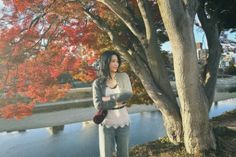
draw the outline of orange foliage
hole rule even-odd
[[[53,0],[38,0],[34,1],[28,0],[15,0],[9,1],[7,0],[3,3],[9,8],[4,11],[11,10],[10,14],[6,12],[2,17],[9,25],[0,24],[0,73],[1,77],[0,86],[0,92],[4,93],[4,100],[0,104],[1,107],[0,112],[2,118],[14,118],[19,119],[31,115],[33,104],[44,103],[50,101],[56,101],[65,95],[67,91],[71,88],[71,84],[61,84],[58,79],[61,74],[68,73],[72,75],[74,80],[85,81],[91,81],[96,78],[96,74],[95,70],[92,66],[97,59],[97,52],[93,47],[99,48],[100,46],[95,44],[100,32],[102,34],[93,23],[83,16],[78,3],[69,3],[62,0],[55,1]]]
[[[16,7],[19,12],[24,11],[26,9],[31,7],[35,5],[41,4],[43,1],[44,0],[34,0],[34,3],[32,3],[32,0],[13,0],[13,4],[14,3]]]
[[[93,66],[97,59],[100,52],[106,49],[113,49],[112,45],[106,33],[101,31],[93,22],[93,21],[85,16],[79,3],[75,1],[55,0],[3,0],[5,6],[1,20],[0,27],[0,93],[4,93],[6,99],[0,103],[1,108],[0,113],[3,118],[14,118],[18,119],[30,115],[34,104],[43,103],[50,101],[55,101],[63,96],[71,88],[71,84],[61,84],[58,78],[63,74],[70,74],[74,80],[81,81],[86,81],[90,82],[96,78],[96,72]],[[85,0],[84,2],[89,4],[94,14],[101,16],[114,30],[120,30],[118,33],[124,45],[128,45],[129,36],[121,31],[125,28],[120,20],[106,7],[95,1]],[[140,15],[136,1],[132,0],[130,9],[138,16]],[[138,93],[144,91],[136,91]]]
[[[27,116],[33,115],[32,114],[32,110],[34,106],[34,104],[21,104],[17,103],[19,104],[10,104],[1,108],[0,109],[0,117],[7,119],[9,119],[14,118],[18,120],[19,119],[21,119]]]

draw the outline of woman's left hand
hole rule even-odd
[[[127,104],[124,102],[116,102],[116,106],[118,107],[125,106]]]
[[[103,98],[102,96],[102,101],[107,102],[105,101],[110,101],[110,96],[104,96]]]

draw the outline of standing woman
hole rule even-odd
[[[105,51],[101,56],[100,61],[100,65],[99,78],[93,82],[93,101],[94,105],[97,110],[103,109],[108,111],[107,115],[101,124],[99,124],[99,143],[100,157],[111,157],[115,149],[116,144],[117,157],[129,157],[128,145],[129,147],[129,129],[130,121],[126,105],[127,102],[132,95],[132,89],[130,79],[126,73],[119,73],[118,70],[121,64],[121,60],[120,56],[117,52],[113,51]]]

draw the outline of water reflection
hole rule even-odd
[[[58,134],[54,135],[50,134],[47,129],[34,129],[21,133],[14,132],[10,133],[0,133],[0,149],[1,147],[0,156],[3,157],[97,157],[99,153],[98,146],[98,132],[97,125],[87,122],[82,123],[77,123],[66,125],[63,131]],[[161,137],[165,136],[165,131],[162,118],[160,112],[142,112],[144,113],[131,114],[131,123],[130,146],[144,143],[155,140]],[[236,99],[232,99],[220,102],[216,105],[213,106],[210,112],[210,117],[216,116],[232,109],[236,108]]]
[[[232,110],[236,108],[236,98],[232,99],[230,99],[218,102],[213,104],[209,114],[210,119],[211,118],[217,116],[225,112]]]
[[[0,156],[9,157],[48,157],[79,157],[77,156],[86,157],[97,157],[99,152],[98,147],[98,132],[97,125],[91,123],[85,122],[87,123],[78,123],[66,125],[63,131],[58,134],[53,135],[48,132],[47,129],[35,129],[29,130],[23,133],[16,133],[16,132],[5,134],[7,133],[1,133],[0,136],[1,140],[0,145],[1,149]],[[159,112],[143,112],[145,113],[131,114],[131,125],[130,146],[143,143],[157,139],[165,135],[162,119]]]
[[[131,117],[133,120],[131,126],[131,132],[132,134],[130,138],[130,146],[137,145],[135,144],[140,144],[157,139],[166,135],[164,126],[163,125],[163,121],[160,113],[158,112],[145,112],[143,113],[131,115]]]

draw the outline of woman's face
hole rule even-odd
[[[112,55],[110,65],[109,63],[109,67],[110,73],[114,73],[117,72],[119,66],[118,57],[116,55]]]

